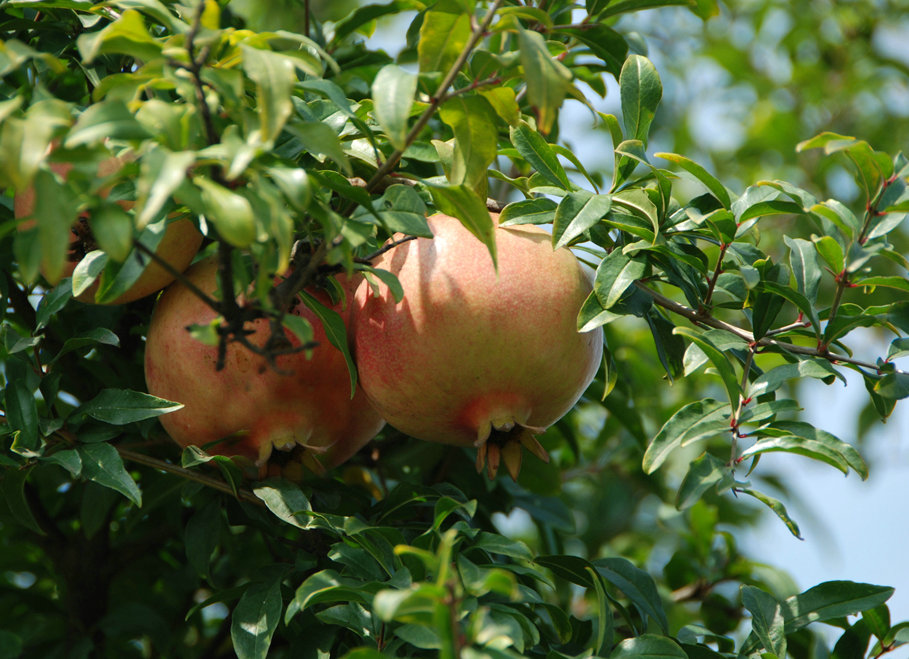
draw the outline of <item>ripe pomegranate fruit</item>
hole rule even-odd
[[[494,476],[502,458],[514,478],[520,469],[522,445],[546,461],[548,456],[534,437],[572,408],[595,375],[602,357],[602,331],[578,333],[575,318],[592,285],[573,254],[567,249],[552,250],[550,234],[535,226],[500,227],[494,214],[498,261],[497,275],[486,247],[453,218],[436,214],[428,219],[435,238],[420,238],[399,244],[380,256],[373,265],[396,274],[405,292],[399,304],[385,285],[362,282],[357,290],[351,328],[361,387],[388,424],[415,438],[478,448],[477,467]]]
[[[187,268],[201,247],[203,236],[189,218],[180,218],[169,222],[155,252],[180,273]],[[124,304],[157,292],[173,281],[173,276],[159,264],[148,259],[148,265],[132,286],[121,295],[105,304]],[[67,277],[72,275],[79,261],[94,248],[94,240],[91,233],[91,218],[81,218],[71,230],[70,245],[62,276]],[[30,187],[14,196],[14,212],[17,219],[29,218],[35,208],[35,189]],[[98,176],[103,178],[114,174],[125,165],[126,159],[113,157],[99,163]],[[85,303],[95,303],[95,296],[101,282],[96,280],[88,288],[75,297]],[[61,177],[66,177],[72,168],[70,163],[51,163],[49,168]],[[19,230],[25,230],[34,226],[35,220],[27,219],[19,224]],[[121,200],[120,205],[125,209],[130,209],[135,203]],[[101,194],[106,197],[110,191],[102,189]]]
[[[342,463],[375,436],[384,423],[359,390],[351,400],[350,379],[343,354],[328,341],[319,319],[301,302],[291,311],[311,321],[317,343],[308,360],[303,351],[277,357],[275,369],[267,364],[264,358],[235,342],[228,345],[223,369],[216,370],[218,347],[203,344],[192,337],[186,327],[211,323],[216,313],[179,280],[165,290],[155,306],[148,331],[145,355],[145,374],[148,393],[185,405],[182,409],[159,417],[167,433],[182,446],[204,446],[210,453],[245,458],[264,470],[274,447],[286,451],[302,446],[300,460],[314,472]],[[184,272],[187,279],[213,298],[217,289],[217,261],[206,258]],[[252,343],[263,347],[271,332],[266,319],[258,319],[247,326],[253,331],[247,338]],[[311,292],[324,304],[332,305],[324,292]],[[346,319],[349,310],[335,307]],[[288,337],[295,346],[300,343],[288,333]]]

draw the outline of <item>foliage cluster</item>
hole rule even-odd
[[[703,22],[730,11],[713,0],[400,1],[363,5],[330,22],[308,11],[297,31],[258,28],[249,5],[215,2],[6,0],[0,4],[0,211],[2,406],[0,469],[0,657],[520,657],[877,657],[909,641],[909,624],[889,620],[887,586],[835,581],[798,592],[788,577],[738,546],[737,533],[767,507],[798,536],[782,484],[759,463],[766,452],[808,457],[865,479],[869,469],[853,443],[799,419],[796,383],[804,378],[833,383],[852,370],[864,380],[871,409],[883,420],[909,392],[909,376],[893,364],[909,351],[909,268],[896,231],[909,209],[909,160],[820,125],[816,136],[800,135],[798,151],[820,154],[853,176],[855,199],[830,198],[818,184],[778,177],[741,184],[712,174],[683,139],[679,153],[649,150],[664,85],[640,35],[626,28],[641,9],[679,4]],[[527,460],[518,481],[477,475],[470,451],[414,441],[389,428],[350,462],[328,474],[247,482],[231,460],[174,447],[155,419],[175,406],[143,392],[143,336],[154,300],[116,307],[79,304],[72,294],[100,278],[97,302],[113,300],[137,277],[172,213],[193,216],[222,267],[221,325],[210,341],[237,341],[248,319],[266,317],[307,339],[309,328],[288,321],[283,309],[304,288],[353,270],[381,278],[368,259],[391,234],[427,235],[426,214],[437,209],[457,217],[496,255],[489,208],[501,210],[500,222],[552,225],[553,247],[570,247],[593,268],[595,288],[579,313],[578,329],[606,332],[609,348],[598,378],[574,410],[540,437],[551,462]],[[559,139],[559,113],[568,100],[588,105],[592,124],[613,143],[612,172],[593,171]],[[61,279],[71,225],[87,215],[99,246],[70,278]],[[380,18],[411,20],[394,58],[366,40]],[[858,327],[892,333],[886,355],[854,355],[847,345]],[[11,197],[30,186],[36,189],[35,227],[21,227]],[[591,96],[606,95],[608,77],[618,82],[622,116],[599,112]],[[113,176],[99,177],[97,163],[128,151],[138,156]],[[756,150],[777,131],[757,125],[749,148]],[[295,274],[275,289],[272,275],[293,265]],[[120,213],[116,199],[137,199],[134,209]],[[49,165],[74,164],[65,181]],[[239,290],[250,291],[243,306],[232,303]]]

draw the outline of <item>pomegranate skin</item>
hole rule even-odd
[[[188,325],[210,323],[215,317],[215,313],[179,281],[164,291],[154,310],[147,335],[145,358],[145,375],[149,394],[184,404],[182,409],[159,417],[168,434],[182,446],[204,446],[209,453],[243,457],[264,469],[273,449],[289,450],[305,446],[303,461],[313,472],[332,467],[348,459],[378,433],[384,423],[359,390],[351,400],[349,375],[343,354],[328,342],[320,321],[301,302],[291,311],[311,321],[317,346],[308,360],[303,352],[280,356],[276,361],[279,371],[269,366],[263,357],[234,342],[228,345],[223,370],[216,370],[217,347],[201,344],[185,330]],[[214,295],[217,288],[217,261],[209,258],[192,266],[184,275],[207,294]],[[269,336],[268,322],[260,318],[247,326],[255,332],[248,337],[250,342],[262,346]],[[314,295],[328,306],[332,302],[320,291]],[[337,309],[345,318],[350,311]],[[300,344],[289,333],[293,345]]]
[[[417,439],[479,448],[478,469],[485,463],[487,438],[500,443],[503,457],[509,462],[505,447],[513,438],[540,455],[539,445],[511,432],[518,426],[537,434],[570,410],[593,379],[600,364],[603,345],[602,332],[577,333],[576,317],[592,285],[573,254],[567,249],[552,250],[550,235],[536,226],[497,227],[498,276],[486,247],[453,218],[437,214],[428,219],[434,239],[419,238],[400,244],[380,256],[373,265],[396,274],[404,289],[404,299],[398,304],[385,284],[378,284],[378,295],[366,280],[358,287],[352,319],[352,336],[361,387],[388,424]],[[497,446],[491,473],[495,473],[500,452]]]

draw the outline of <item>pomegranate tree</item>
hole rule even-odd
[[[157,302],[148,330],[145,357],[145,375],[149,393],[185,405],[181,410],[162,416],[160,421],[170,436],[183,446],[203,446],[209,453],[247,458],[263,471],[274,448],[287,451],[301,447],[301,461],[315,471],[342,463],[372,438],[385,424],[359,390],[351,399],[351,384],[346,362],[340,350],[330,344],[319,320],[301,301],[290,311],[311,321],[317,345],[308,357],[304,351],[278,356],[274,368],[264,358],[238,343],[228,344],[222,370],[217,370],[218,348],[195,340],[187,326],[210,324],[217,313],[179,280],[169,287]],[[186,279],[213,298],[217,290],[217,260],[205,259],[185,272]],[[271,332],[267,320],[261,319],[248,323],[250,342],[263,347]],[[311,291],[325,305],[332,304],[324,292]],[[335,306],[346,320],[348,310]],[[295,346],[300,343],[288,333],[288,337]]]
[[[572,408],[596,374],[602,355],[602,331],[578,333],[575,319],[592,286],[576,257],[567,249],[552,250],[550,234],[535,226],[496,227],[498,273],[486,248],[453,217],[437,215],[428,218],[434,237],[402,242],[380,256],[373,265],[395,274],[403,286],[404,298],[398,303],[387,286],[364,281],[357,289],[351,334],[362,389],[390,425],[407,434],[420,439],[478,448],[477,467],[494,475],[502,458],[514,478],[520,467],[522,445],[544,460],[549,458],[534,437]]]

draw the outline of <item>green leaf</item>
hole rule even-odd
[[[283,604],[280,586],[280,579],[273,579],[268,581],[254,582],[244,591],[232,614],[231,627],[231,637],[238,659],[266,659],[273,635],[280,621]]]
[[[137,506],[141,507],[142,503],[141,493],[135,481],[126,470],[122,459],[116,449],[108,443],[99,443],[85,444],[78,446],[77,450],[82,463],[82,476],[103,486],[117,491],[124,495]]]
[[[312,510],[309,500],[299,486],[285,479],[271,479],[254,485],[253,493],[264,502],[270,511],[277,517],[287,523],[302,529],[309,529],[308,518],[305,513]]]
[[[584,190],[580,190],[567,194],[558,205],[554,218],[552,242],[555,249],[569,245],[574,239],[579,237],[602,219],[611,207],[611,197],[607,195],[595,195]]]
[[[184,405],[162,399],[146,393],[131,390],[113,389],[104,389],[93,398],[76,409],[73,415],[85,415],[103,422],[115,425],[124,425],[155,417],[181,409]]]
[[[846,382],[845,378],[825,359],[804,358],[794,363],[777,366],[763,373],[750,384],[748,391],[748,397],[755,398],[776,391],[782,384],[791,379],[802,378],[812,378],[824,380],[833,376]]]
[[[502,210],[499,216],[499,225],[506,226],[528,224],[548,224],[554,221],[557,207],[557,203],[547,197],[539,197],[510,203]]]
[[[731,199],[728,191],[719,180],[700,165],[684,156],[672,153],[662,153],[654,153],[655,156],[674,162],[706,186],[710,193],[727,209],[731,209]]]
[[[771,436],[763,437],[742,453],[742,457],[750,457],[764,452],[781,451],[798,454],[827,463],[846,474],[850,468],[857,472],[863,480],[868,478],[868,468],[861,456],[855,448],[827,432],[816,428],[807,423],[795,421],[779,421],[763,431]]]
[[[5,630],[0,630],[0,659],[18,659],[23,656],[22,653],[24,649],[24,642],[20,636],[11,631]]]
[[[76,220],[79,203],[69,187],[58,183],[56,177],[47,170],[40,169],[34,179],[35,203],[33,215],[37,222],[38,241],[41,257],[41,271],[51,284],[57,284],[62,276],[66,254],[69,246],[70,228]]]
[[[290,58],[281,54],[241,44],[243,69],[247,75],[255,84],[260,137],[262,144],[273,144],[293,111],[291,96],[296,79],[295,67]]]
[[[355,394],[357,382],[357,374],[356,367],[347,342],[347,331],[343,319],[339,313],[321,303],[315,297],[303,290],[300,294],[305,304],[320,319],[324,331],[330,343],[341,352],[347,365],[350,378],[351,392],[351,399]]]
[[[684,510],[692,506],[707,492],[715,489],[719,491],[732,487],[735,481],[731,468],[725,462],[706,452],[691,463],[688,471],[679,487],[676,498],[676,507],[680,510]],[[728,423],[725,427],[728,431]]]
[[[646,145],[651,123],[662,96],[662,85],[657,71],[653,64],[645,57],[633,54],[626,59],[621,71],[619,80],[622,110],[626,138],[637,139]]]
[[[82,113],[64,141],[65,148],[71,149],[79,146],[99,144],[109,139],[128,140],[141,140],[152,137],[146,129],[137,119],[135,115],[122,100],[112,99],[91,105]]]
[[[146,27],[142,15],[134,9],[127,9],[118,19],[99,31],[85,33],[78,37],[77,44],[80,53],[85,63],[92,63],[99,55],[108,54],[121,54],[147,61],[161,56],[163,45],[151,36]]]
[[[143,157],[140,168],[140,175],[136,185],[137,191],[136,228],[141,231],[156,218],[177,189],[186,179],[188,170],[195,161],[195,155],[192,151],[171,152],[161,148],[156,148]]]
[[[843,271],[845,267],[845,255],[842,247],[838,241],[832,236],[826,235],[825,236],[813,237],[814,243],[818,253],[828,265],[833,273],[837,274]]]
[[[73,293],[77,295],[83,293],[97,278],[100,282],[94,300],[99,303],[113,303],[121,296],[127,293],[138,280],[151,262],[140,249],[133,249],[122,263],[118,263],[108,258],[105,253],[98,251],[91,252],[80,261],[73,273]],[[168,220],[162,219],[147,226],[135,239],[151,252],[155,252],[164,237]]]
[[[348,156],[344,151],[337,133],[328,124],[315,121],[303,121],[301,122],[293,122],[288,125],[288,131],[298,138],[308,152],[317,158],[326,157],[334,161],[348,174],[352,174],[352,167]]]
[[[840,202],[836,200],[829,200],[816,204],[809,209],[811,213],[831,222],[843,232],[847,237],[851,239],[858,235],[862,227],[862,222],[850,209]]]
[[[486,245],[493,262],[497,266],[495,234],[496,227],[486,206],[485,200],[480,198],[474,190],[465,186],[436,186],[429,187],[435,203],[441,212],[457,218],[470,232]]]
[[[336,44],[355,31],[384,16],[416,8],[411,0],[394,0],[385,4],[360,6],[340,19],[335,25],[332,43]]]
[[[596,624],[596,635],[591,637],[593,642],[590,649],[594,655],[599,655],[613,645],[614,627],[614,622],[607,595],[600,578],[592,568],[588,568],[594,587],[596,598],[595,620]]]
[[[852,279],[851,283],[856,286],[872,288],[879,287],[893,288],[905,292],[909,292],[909,280],[903,277],[895,276],[874,276],[862,278]]]
[[[855,137],[846,136],[829,131],[825,131],[813,137],[798,143],[795,151],[800,152],[811,149],[822,148],[829,154],[845,146],[852,145],[855,141]]]
[[[909,375],[902,373],[887,373],[874,385],[874,391],[884,398],[891,400],[900,400],[909,396]]]
[[[184,534],[184,541],[187,560],[200,576],[210,577],[210,570],[211,556],[218,544],[221,527],[221,509],[219,501],[215,500],[194,512],[187,522]]]
[[[639,610],[643,616],[648,616],[656,622],[664,632],[668,634],[668,622],[656,584],[648,572],[637,567],[627,559],[620,557],[598,559],[591,561],[597,573],[625,594],[629,599]]]
[[[571,84],[573,76],[570,70],[560,62],[553,58],[542,35],[538,32],[525,29],[518,24],[518,43],[520,51],[520,59],[524,74],[523,79],[526,85],[527,99],[536,110],[538,127],[541,133],[546,134],[550,133],[555,123],[559,109]]]
[[[419,71],[424,74],[440,73],[447,74],[468,42],[471,33],[470,16],[462,4],[451,0],[444,0],[434,4],[431,9],[424,14],[417,47]]]
[[[6,505],[15,521],[40,536],[45,536],[46,532],[41,527],[33,513],[26,497],[25,490],[27,478],[32,468],[22,469],[4,469],[0,474],[0,498]]]
[[[619,78],[628,52],[628,44],[621,34],[611,27],[604,23],[586,23],[581,29],[575,28],[560,29],[559,31],[569,34],[589,48],[591,52],[602,60],[605,64],[607,69],[614,77]]]
[[[792,535],[797,538],[802,539],[798,525],[791,517],[785,507],[780,501],[753,489],[745,488],[737,489],[738,492],[752,496],[765,505],[786,525]]]
[[[374,110],[377,121],[393,146],[397,149],[402,150],[407,146],[406,141],[410,112],[417,86],[417,76],[394,64],[388,64],[381,69],[376,76],[371,88],[374,102]]]
[[[588,570],[593,566],[590,562],[583,558],[571,555],[544,555],[535,557],[535,563],[552,571],[555,576],[577,585],[590,589],[595,587]]]
[[[455,140],[455,145],[449,179],[452,184],[458,185],[463,184],[476,189],[479,195],[485,199],[488,181],[487,169],[496,157],[498,133],[495,120],[495,115],[490,105],[483,97],[462,95],[448,100],[439,108],[439,115],[442,121],[451,127]]]
[[[93,211],[90,218],[90,224],[93,236],[102,250],[112,259],[117,262],[122,262],[126,259],[133,247],[133,217],[119,205],[114,203],[106,203]]]
[[[875,608],[888,600],[894,594],[894,588],[848,581],[830,581],[815,586],[800,594],[787,598],[783,604],[786,621],[786,632],[790,634],[812,623],[839,618]]]
[[[297,589],[293,600],[288,606],[285,616],[285,621],[289,621],[296,614],[318,604],[342,602],[367,602],[370,595],[369,589],[364,588],[364,584],[348,579],[343,579],[333,570],[323,570],[308,576],[305,580]]]
[[[539,133],[534,130],[526,123],[522,122],[516,126],[512,126],[510,130],[510,140],[519,153],[533,169],[548,181],[561,188],[568,190],[574,189],[554,150]]]
[[[784,241],[790,249],[790,266],[795,277],[798,291],[812,303],[816,302],[821,275],[821,271],[817,259],[817,250],[814,244],[810,241],[798,238],[793,239],[784,234]]]
[[[312,195],[311,186],[305,169],[298,167],[270,167],[266,171],[280,189],[284,196],[294,209],[300,211],[305,211],[311,201]]]
[[[643,458],[642,467],[647,474],[652,473],[661,466],[668,456],[675,448],[685,446],[699,440],[729,432],[729,419],[730,409],[729,404],[711,399],[705,399],[692,402],[679,409],[663,426],[648,446]]]
[[[594,286],[594,291],[603,309],[609,309],[617,303],[629,287],[642,277],[646,271],[647,265],[643,259],[633,259],[616,249],[603,259],[597,269]]]
[[[395,184],[388,187],[375,206],[385,209],[378,212],[379,218],[391,232],[399,232],[404,234],[431,238],[432,234],[426,219],[427,207],[423,200],[413,187],[404,185]],[[366,212],[354,216],[365,221],[372,221],[370,215]]]
[[[86,347],[94,347],[100,344],[103,345],[116,346],[120,345],[119,338],[116,334],[105,328],[94,328],[78,335],[68,338],[60,349],[54,356],[50,363],[54,363],[67,353]]]
[[[702,18],[708,18],[716,13],[716,3],[712,0],[619,0],[615,2],[607,2],[608,7],[598,15],[600,20],[621,14],[635,12],[651,8],[670,6],[686,6]]]
[[[764,649],[781,658],[786,656],[787,644],[785,626],[785,619],[781,603],[769,593],[750,585],[743,585],[741,589],[743,604],[752,615],[752,630],[763,645]]]
[[[909,356],[909,338],[896,338],[892,341],[888,349],[887,360],[888,361],[902,357]]]
[[[677,326],[674,332],[694,342],[704,352],[711,364],[715,367],[723,382],[731,405],[735,407],[738,403],[741,393],[740,386],[733,367],[727,357],[708,339],[702,334],[690,328]]]
[[[346,653],[341,659],[387,659],[388,655],[370,647],[362,647],[360,648],[356,648]]]
[[[40,434],[37,404],[34,391],[22,380],[12,380],[7,383],[4,393],[4,409],[6,420],[11,430],[18,433],[17,440],[17,446],[30,452],[36,451],[39,447]]]
[[[668,637],[651,634],[643,634],[643,635],[626,639],[616,646],[610,655],[608,659],[688,659],[688,655],[677,643]]]
[[[211,220],[218,232],[219,236],[232,245],[239,248],[247,247],[255,241],[257,236],[256,220],[250,202],[243,196],[203,176],[197,176],[193,178],[193,183],[201,189],[201,200],[204,205],[206,217]]]
[[[403,299],[404,293],[403,287],[397,277],[389,271],[382,269],[364,267],[363,270],[366,274],[367,282],[370,286],[375,286],[370,277],[374,276],[380,280],[390,291],[396,303],[400,303]]]

